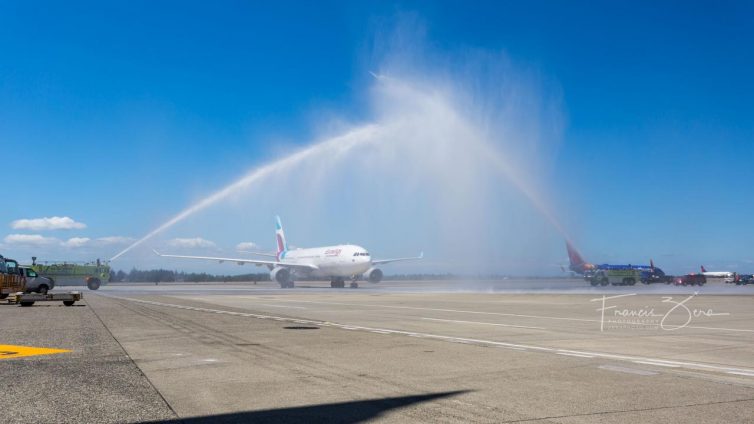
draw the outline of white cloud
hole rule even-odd
[[[134,241],[134,239],[130,237],[116,236],[110,236],[106,237],[101,237],[95,240],[100,244],[107,245],[127,244]]]
[[[69,217],[55,217],[50,217],[31,219],[22,219],[16,220],[11,223],[11,228],[18,230],[30,230],[34,231],[55,230],[83,229],[86,228],[86,224],[78,222]]]
[[[209,248],[217,246],[214,242],[198,237],[194,238],[176,238],[169,241],[168,244],[173,247],[198,248],[198,247],[205,248]]]
[[[4,240],[5,243],[11,245],[41,246],[53,245],[61,241],[57,239],[52,237],[46,237],[37,234],[33,235],[23,234],[10,234],[5,237]]]
[[[237,243],[236,249],[240,251],[251,250],[257,250],[259,247],[256,243],[252,242],[242,242],[238,244]]]
[[[62,243],[60,244],[65,247],[75,248],[82,247],[88,244],[91,240],[90,238],[82,237],[73,237]]]

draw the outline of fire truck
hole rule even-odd
[[[600,285],[604,286],[611,285],[633,285],[642,280],[642,271],[638,269],[622,269],[600,269],[594,272],[590,277],[590,282],[592,286],[596,286]]]
[[[40,275],[49,278],[53,280],[56,286],[85,285],[91,290],[95,290],[99,289],[101,285],[109,281],[110,273],[110,266],[97,259],[95,262],[80,264],[65,262],[39,264],[36,257],[32,257],[32,263],[31,268]]]

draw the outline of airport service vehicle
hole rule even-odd
[[[33,306],[35,302],[48,301],[62,301],[65,306],[73,306],[75,302],[83,299],[83,294],[75,290],[70,292],[60,293],[48,293],[44,294],[38,293],[30,293],[18,292],[10,295],[9,303],[19,304],[23,307],[28,307]]]
[[[750,274],[737,274],[735,284],[738,285],[745,285],[754,284],[754,275]]]
[[[20,266],[19,269],[20,274],[26,278],[25,287],[25,292],[28,293],[34,292],[42,294],[47,294],[48,291],[54,288],[54,282],[50,278],[39,276],[34,270],[29,267],[24,266]]]
[[[644,284],[664,283],[667,284],[673,281],[673,277],[666,275],[660,269],[659,272],[645,271],[641,271],[642,276],[641,277],[641,282]]]
[[[243,258],[231,258],[161,254],[155,250],[156,254],[163,257],[206,260],[216,260],[220,262],[234,262],[239,265],[252,264],[259,266],[267,266],[270,270],[270,276],[272,280],[278,282],[282,288],[294,288],[294,277],[313,277],[330,279],[332,288],[340,288],[345,287],[345,279],[351,279],[351,288],[359,287],[357,281],[362,278],[371,283],[379,283],[383,276],[383,272],[378,266],[393,262],[423,259],[423,253],[416,257],[374,260],[366,249],[360,246],[348,244],[323,247],[289,250],[280,218],[276,216],[276,234],[277,254],[256,253],[257,255],[273,257],[275,260],[259,260]]]
[[[19,267],[17,261],[4,257],[0,254],[0,299],[4,299],[12,294],[23,291],[25,287],[25,279],[19,272]]]
[[[635,285],[637,281],[641,281],[642,273],[639,269],[598,269],[591,277],[590,282],[592,286],[603,285],[601,286],[612,285]]]
[[[31,267],[37,274],[51,279],[55,285],[61,286],[80,285],[85,285],[91,290],[97,290],[101,285],[109,280],[110,272],[110,267],[98,259],[92,263],[78,264],[65,262],[48,264],[40,264],[36,262],[37,257],[33,257]]]
[[[690,286],[696,285],[701,286],[706,284],[706,276],[702,274],[697,274],[691,273],[693,274],[687,274],[683,276],[679,276],[675,278],[673,282],[675,285]]]
[[[664,281],[665,273],[659,268],[655,266],[651,259],[649,265],[636,265],[628,264],[624,265],[618,264],[594,264],[586,262],[580,254],[569,241],[566,241],[567,252],[569,257],[569,270],[576,274],[582,275],[586,280],[591,282],[595,273],[600,270],[638,270],[644,273],[644,276],[635,280],[640,281],[648,283]]]
[[[707,271],[703,265],[701,267],[701,274],[708,278],[722,279],[726,283],[732,283],[735,281],[736,273],[728,271]]]

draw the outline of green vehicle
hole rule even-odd
[[[604,286],[611,285],[635,285],[637,281],[641,281],[641,271],[637,269],[599,269],[590,278],[590,282],[592,286],[596,286],[600,285]]]
[[[32,257],[33,261],[31,267],[39,275],[52,279],[56,286],[85,285],[91,290],[97,290],[101,285],[109,280],[110,273],[110,269],[109,265],[102,263],[99,259],[91,263],[79,264],[63,262],[62,263],[40,264],[36,262],[36,257]]]

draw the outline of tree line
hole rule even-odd
[[[162,269],[144,270],[140,270],[133,268],[129,273],[122,270],[115,271],[111,269],[109,282],[244,282],[269,281],[270,277],[268,273],[254,273],[238,275],[219,275],[204,273],[191,273]]]

